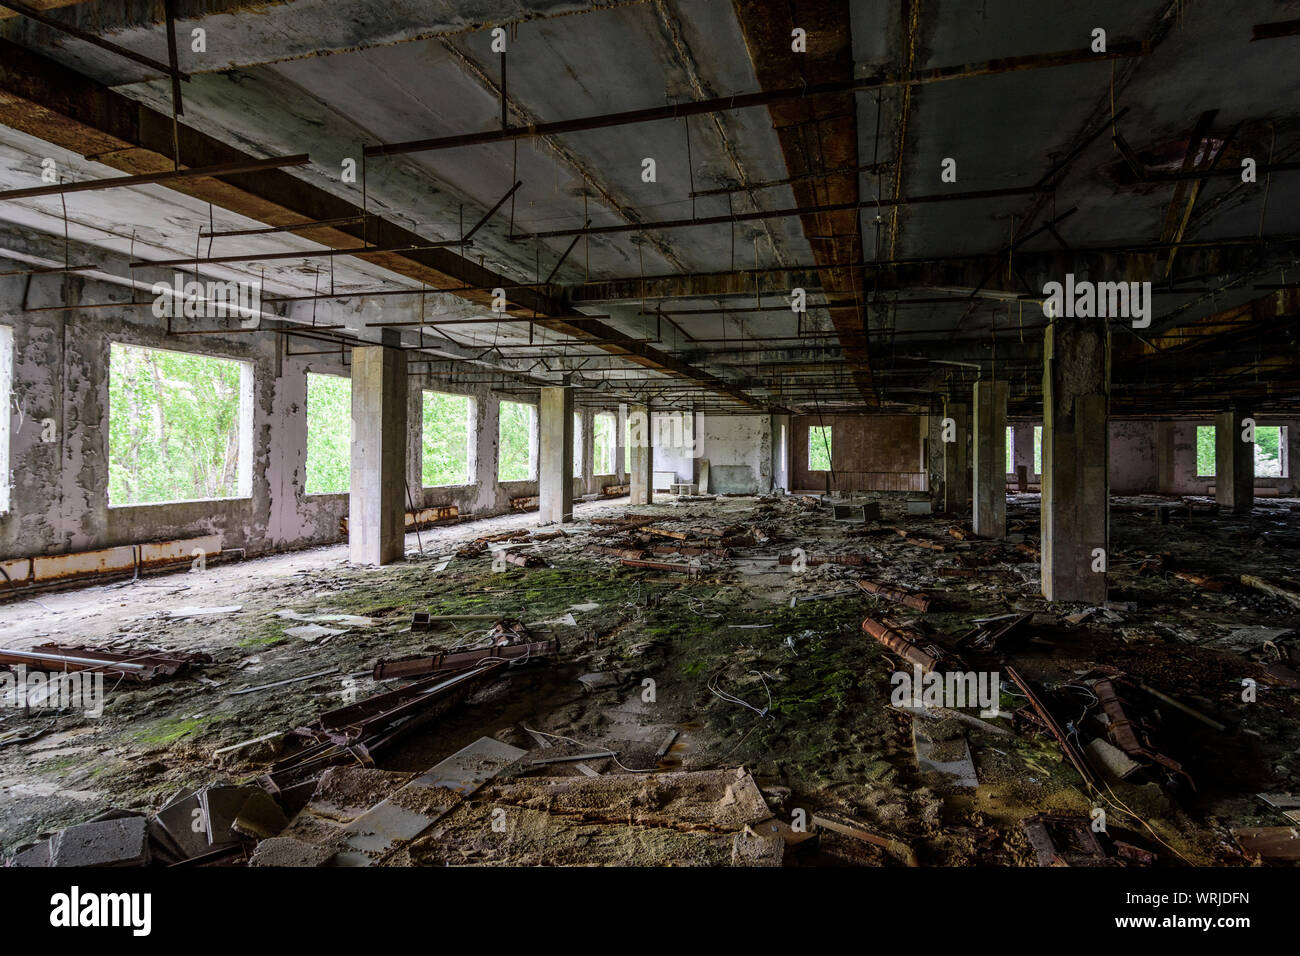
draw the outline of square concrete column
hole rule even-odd
[[[973,527],[975,534],[982,537],[1000,538],[1006,535],[1006,426],[1008,387],[1007,381],[980,381],[975,383],[974,390],[972,471]]]
[[[404,521],[406,491],[408,384],[406,353],[397,348],[381,346],[354,347],[352,354],[351,402],[352,406],[351,485],[349,500],[349,558],[353,563],[386,564],[404,560]]]
[[[940,436],[942,444],[943,466],[943,495],[942,510],[947,513],[967,514],[971,493],[971,472],[969,463],[970,421],[970,404],[945,400],[944,413]]]
[[[569,387],[542,387],[540,391],[539,450],[539,523],[546,524],[573,521],[573,390]]]
[[[1040,552],[1042,593],[1050,600],[1102,603],[1107,595],[1106,568],[1110,559],[1108,549],[1108,412],[1110,361],[1110,338],[1104,321],[1084,319],[1055,319],[1046,331],[1044,349],[1041,529]]]
[[[1215,454],[1216,466],[1215,477],[1216,501],[1221,508],[1236,513],[1248,513],[1253,507],[1254,457],[1254,442],[1242,440],[1247,427],[1243,422],[1251,417],[1249,412],[1235,406],[1215,416]],[[1247,437],[1253,437],[1253,429]]]
[[[629,474],[630,494],[630,504],[635,505],[653,503],[653,449],[651,423],[651,413],[648,406],[632,405],[628,408],[628,442],[630,446],[631,469]]]

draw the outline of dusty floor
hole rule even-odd
[[[631,772],[747,768],[779,821],[834,813],[908,844],[922,865],[1033,865],[1036,859],[1019,822],[1035,813],[1087,814],[1100,805],[1112,829],[1167,864],[1243,864],[1230,828],[1288,824],[1254,795],[1300,790],[1300,699],[1270,664],[1268,649],[1229,636],[1243,627],[1300,627],[1295,607],[1236,583],[1250,572],[1295,592],[1300,576],[1300,501],[1262,499],[1251,516],[1155,519],[1155,498],[1114,500],[1110,605],[1076,624],[1066,620],[1084,605],[1050,605],[1038,595],[1037,495],[1009,499],[1010,538],[1003,543],[953,536],[954,518],[905,515],[901,499],[884,497],[882,521],[856,527],[833,521],[829,506],[797,498],[661,499],[636,509],[667,530],[739,525],[754,542],[725,557],[701,556],[696,576],[629,568],[583,547],[621,541],[590,521],[628,513],[626,501],[580,504],[566,537],[527,544],[548,566],[493,571],[491,556],[446,558],[475,537],[535,526],[535,516],[518,515],[436,528],[408,537],[408,563],[376,570],[351,568],[341,545],[0,604],[4,647],[30,647],[41,642],[204,651],[214,660],[188,678],[110,689],[102,718],[8,708],[0,712],[0,850],[8,852],[109,808],[155,810],[181,788],[254,776],[257,764],[216,767],[212,752],[235,742],[289,730],[350,699],[386,690],[369,679],[375,661],[480,642],[483,621],[411,632],[411,612],[501,615],[561,641],[560,661],[514,672],[481,690],[376,759],[381,771],[420,772],[484,735],[533,750],[539,733],[570,752],[615,751],[618,757],[586,761],[601,777],[582,777],[571,764],[551,764],[544,779],[509,773],[451,812],[392,863],[751,863],[735,828],[668,812],[647,819],[598,794],[569,807],[555,786],[586,786]],[[1038,612],[1013,651],[968,662],[997,671],[1010,662],[1028,679],[1068,695],[1098,665],[1114,668],[1224,726],[1219,731],[1171,706],[1159,708],[1159,740],[1194,783],[1149,772],[1110,782],[1093,798],[1050,735],[1008,732],[1023,700],[1006,684],[994,726],[924,721],[938,760],[961,758],[963,733],[980,783],[973,791],[917,769],[912,713],[890,705],[897,658],[861,630],[868,613],[951,642],[976,620],[1014,612]],[[886,865],[898,861],[879,847],[827,830],[804,863]],[[925,615],[858,592],[792,605],[790,598],[843,591],[863,576],[924,591],[936,600]],[[798,573],[777,560],[795,550],[867,555],[865,566],[818,564]],[[275,612],[369,618],[319,623],[342,634],[286,635],[306,623]],[[497,806],[511,808],[509,838],[485,837],[485,814]],[[1184,569],[1222,581],[1221,592],[1173,576]],[[576,678],[596,671],[614,675],[608,686],[588,690]],[[238,605],[238,610],[174,619],[170,611]],[[246,695],[234,691],[321,672],[321,676]],[[1079,729],[1098,709],[1080,694]],[[1256,682],[1256,699],[1243,701],[1243,678]],[[664,758],[655,754],[671,731],[678,735]],[[395,774],[374,801],[408,778]]]

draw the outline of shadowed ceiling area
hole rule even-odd
[[[180,0],[169,4],[40,3],[0,20],[0,188],[25,189],[48,158],[66,183],[307,154],[305,164],[110,189],[12,198],[0,204],[7,249],[46,260],[34,236],[46,234],[129,286],[181,265],[205,278],[262,280],[267,304],[284,323],[334,326],[312,334],[344,347],[392,332],[447,374],[486,375],[521,391],[566,381],[599,398],[703,410],[923,410],[982,375],[1008,380],[1012,414],[1034,414],[1040,405],[1044,286],[1051,281],[1151,282],[1148,315],[1113,318],[1113,412],[1138,416],[1213,410],[1227,396],[1269,410],[1297,399],[1294,299],[1299,130],[1289,99],[1299,71],[1286,3],[1112,2],[1065,10],[993,0],[974,6],[925,0],[879,3],[648,0],[644,2],[484,4],[299,0],[269,4]],[[506,312],[492,312],[493,289],[506,291]]]

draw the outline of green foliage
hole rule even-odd
[[[469,444],[471,440],[471,398],[426,390],[423,394],[422,437],[422,483],[426,487],[467,484],[471,479],[469,465]]]
[[[506,401],[500,401],[499,406],[499,444],[498,481],[523,481],[532,479],[534,422],[537,410],[531,405]]]
[[[1198,426],[1196,432],[1196,476],[1201,477],[1213,477],[1216,473],[1215,426]]]
[[[1255,476],[1260,477],[1282,477],[1282,429],[1278,426],[1260,426],[1255,428]],[[1212,477],[1216,475],[1215,425],[1203,425],[1196,428],[1197,448],[1196,471],[1197,477]]]
[[[1281,442],[1281,428],[1277,426],[1265,426],[1255,428],[1255,475],[1259,477],[1282,477]]]
[[[1005,448],[1006,456],[1006,473],[1010,474],[1014,473],[1014,428],[1011,426],[1006,426]]]
[[[307,425],[306,492],[310,494],[345,493],[350,490],[351,430],[351,380],[340,376],[307,373]]]
[[[1035,426],[1034,431],[1034,475],[1041,475],[1042,471],[1042,437],[1043,431],[1042,426]]]
[[[186,500],[233,497],[238,496],[241,362],[112,343],[110,351],[109,384],[109,501],[114,506]]]
[[[609,413],[598,413],[593,419],[593,475],[606,475],[615,473],[616,435],[616,417]]]
[[[827,471],[831,469],[832,426],[809,426],[809,462],[808,466],[810,471]]]

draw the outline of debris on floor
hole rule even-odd
[[[436,543],[401,565],[365,573],[339,565],[231,585],[203,599],[223,614],[117,616],[79,646],[29,640],[3,663],[101,670],[117,687],[99,721],[65,710],[0,716],[0,766],[51,782],[12,804],[4,849],[13,866],[47,866],[78,858],[100,865],[309,866],[676,864],[765,866],[986,864],[1157,867],[1179,862],[1286,865],[1300,808],[1298,706],[1284,672],[1300,663],[1286,571],[1252,558],[1249,544],[1215,559],[1201,542],[1207,526],[1155,522],[1152,507],[1117,512],[1116,525],[1142,546],[1116,550],[1112,600],[1093,606],[1051,606],[1037,592],[1037,496],[1011,496],[1007,513],[1014,540],[983,540],[945,514],[909,513],[900,498],[683,496],[631,509],[613,502],[558,530],[534,534],[520,517],[430,529]],[[1154,587],[1178,570],[1229,583],[1221,590],[1180,583],[1202,606],[1189,610]],[[937,686],[938,698],[893,700],[897,675]],[[986,681],[992,700],[948,699],[947,689],[968,678]],[[1106,807],[1106,829],[1091,828],[1096,807]],[[1230,582],[1255,575],[1276,590]]]

